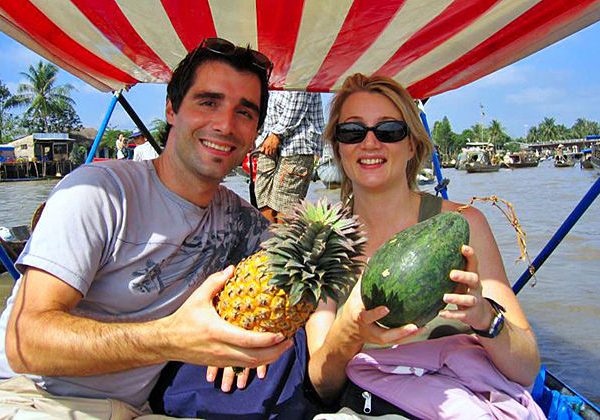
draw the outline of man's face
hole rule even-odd
[[[251,148],[257,135],[260,98],[261,93],[259,77],[250,72],[240,72],[227,64],[219,61],[208,61],[197,68],[195,80],[183,99],[177,113],[173,111],[171,102],[167,100],[166,112],[168,123],[172,125],[167,146],[180,169],[204,180],[219,182],[236,166],[240,164],[244,157]]]

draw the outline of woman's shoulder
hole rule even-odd
[[[458,211],[466,218],[470,225],[478,227],[487,226],[488,224],[487,220],[484,214],[478,209],[471,205],[445,200],[443,200],[441,212],[449,212]]]

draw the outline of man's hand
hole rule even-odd
[[[293,340],[286,340],[282,334],[249,331],[233,325],[220,318],[213,305],[213,300],[233,273],[233,267],[229,266],[226,270],[210,275],[204,282],[175,313],[165,319],[166,325],[160,330],[168,344],[166,356],[167,360],[178,360],[194,364],[221,367],[239,366],[244,367],[256,367],[269,364],[278,359],[284,351],[293,345]]]
[[[279,137],[275,134],[271,132],[265,139],[260,148],[261,152],[266,155],[273,156],[277,153],[279,147],[280,141]]]
[[[223,373],[221,383],[221,390],[224,392],[229,392],[232,388],[234,380],[238,389],[242,389],[246,387],[250,373],[250,369],[246,368],[239,374],[236,375],[232,367],[228,367],[223,370]],[[219,368],[211,366],[207,368],[206,380],[211,383],[214,382],[218,374]],[[256,376],[260,379],[264,379],[267,371],[267,366],[258,366]]]

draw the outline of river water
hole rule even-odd
[[[600,405],[600,292],[600,198],[591,206],[537,273],[536,287],[525,286],[519,294],[519,298],[537,335],[543,359],[549,370],[592,401]],[[599,176],[596,171],[579,169],[578,165],[572,168],[554,168],[550,161],[544,161],[537,168],[503,169],[496,173],[470,174],[452,169],[444,169],[444,176],[450,179],[449,190],[450,199],[461,202],[468,202],[472,196],[484,196],[497,195],[513,204],[520,222],[527,235],[527,247],[532,260],[539,253],[569,214]],[[0,182],[0,226],[12,226],[28,223],[35,209],[47,196],[56,181]],[[475,204],[488,218],[503,256],[509,279],[514,283],[527,267],[524,263],[516,263],[519,252],[515,233],[500,211],[487,203]],[[334,200],[338,198],[339,190],[326,190],[321,182],[313,182],[309,191],[311,201],[325,195]],[[247,200],[248,186],[244,178],[237,176],[226,177],[225,184]],[[432,190],[429,185],[424,190]]]

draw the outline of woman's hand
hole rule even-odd
[[[250,368],[245,368],[240,374],[236,374],[231,366],[223,369],[223,372],[221,384],[221,389],[224,393],[231,391],[234,380],[238,389],[244,389],[248,383],[248,379],[250,374]],[[214,382],[218,374],[219,368],[211,366],[207,368],[206,380],[211,383]],[[264,379],[267,371],[267,365],[258,366],[256,376],[260,379]]]
[[[484,330],[488,329],[492,321],[494,315],[490,304],[482,297],[482,286],[478,272],[478,260],[472,247],[464,245],[461,250],[463,255],[466,259],[467,263],[464,271],[458,270],[452,270],[449,275],[451,280],[459,284],[455,293],[451,294],[445,294],[443,298],[444,303],[455,304],[458,308],[455,310],[442,310],[439,315],[443,318],[459,320],[473,328]]]
[[[360,279],[354,287],[349,297],[342,310],[342,316],[356,340],[362,343],[372,343],[382,345],[388,345],[397,344],[409,336],[415,334],[419,329],[415,324],[409,324],[395,328],[386,328],[381,326],[376,322],[389,314],[389,309],[384,306],[379,306],[370,310],[365,309],[360,292],[361,284]]]

